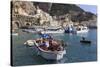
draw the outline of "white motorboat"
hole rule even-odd
[[[23,32],[32,33],[36,33],[36,30],[34,29],[23,29]]]
[[[17,33],[11,33],[11,35],[16,36],[20,35]]]
[[[53,28],[49,29],[46,29],[40,32],[43,34],[46,33],[64,33],[65,31],[65,30],[60,28],[56,29],[51,29]]]
[[[27,46],[31,47],[34,46],[34,41],[32,40],[27,40],[24,44]]]
[[[42,34],[47,33],[64,33],[64,30],[56,30],[48,29],[50,30],[42,31],[41,32]]]
[[[42,31],[44,30],[41,28],[37,28],[36,30],[37,32]]]
[[[35,50],[37,51],[38,55],[42,56],[44,58],[48,60],[59,60],[63,58],[64,54],[66,54],[66,51],[63,46],[60,44],[60,48],[59,49],[57,48],[57,49],[54,49],[54,50],[48,49],[49,47],[48,48],[44,46],[42,46],[40,44],[43,44],[38,41],[41,41],[41,39],[37,39],[37,40],[30,40],[30,41],[27,41],[27,44],[31,44],[31,46],[33,46]],[[54,45],[53,48],[56,48]],[[34,44],[32,45],[32,44]],[[31,42],[31,43],[30,42]],[[33,43],[32,43],[33,42]],[[33,45],[34,45],[34,46]]]
[[[76,29],[76,33],[85,33],[89,31],[88,27],[84,26],[78,26]]]

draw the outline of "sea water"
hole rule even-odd
[[[88,33],[74,34],[64,34],[66,33],[60,34],[49,34],[54,37],[53,38],[61,40],[65,41],[63,42],[66,43],[65,50],[66,48],[66,53],[63,58],[64,59],[58,60],[60,61],[55,61],[47,60],[42,57],[38,55],[37,54],[32,47],[26,47],[24,44],[24,42],[30,39],[35,39],[39,37],[39,35],[37,34],[35,34],[23,32],[20,29],[19,31],[19,35],[17,36],[12,36],[12,45],[11,43],[12,54],[11,58],[12,60],[12,64],[15,66],[30,65],[35,65],[48,64],[52,64],[65,63],[80,62],[95,61],[97,60],[97,30],[95,29],[91,29]],[[85,37],[88,41],[89,40],[93,42],[90,44],[79,43],[81,42],[79,41],[83,38],[81,37]]]

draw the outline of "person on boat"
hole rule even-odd
[[[46,47],[48,48],[49,46],[49,41],[47,39],[45,42]]]
[[[82,37],[82,40],[85,40],[85,37]]]
[[[41,46],[46,46],[45,43],[44,39],[40,45]]]
[[[54,51],[54,47],[52,41],[52,39],[49,39],[49,45],[48,49],[52,51]]]
[[[43,41],[40,45],[39,47],[40,47],[44,50],[48,50],[47,45],[47,44],[44,39]]]
[[[58,49],[59,45],[57,42],[58,41],[53,40],[49,40],[49,45],[48,49],[52,51],[56,51]]]

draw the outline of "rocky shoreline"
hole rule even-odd
[[[85,11],[76,5],[74,4],[65,4],[49,3],[34,2],[28,1],[29,2],[25,1],[13,1],[11,2],[12,8],[12,14],[11,14],[12,19],[11,21],[13,30],[14,29],[16,29],[24,27],[28,27],[36,25],[39,26],[37,25],[44,26],[57,26],[66,27],[67,25],[72,23],[74,24],[76,23],[81,24],[85,25],[84,24],[90,28],[97,28],[97,16],[95,14],[88,12]]]

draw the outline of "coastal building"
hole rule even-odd
[[[69,20],[70,16],[71,15],[67,14],[59,16],[52,16],[48,13],[44,11],[37,5],[37,6],[30,2],[25,2],[15,1],[14,3],[14,0],[11,4],[12,6],[12,10],[11,8],[12,11],[11,16],[12,20],[11,21],[12,29],[27,28],[35,26],[33,25],[40,26],[52,26],[59,27],[57,26],[61,27],[65,27],[69,24],[73,23],[70,19]]]
[[[35,7],[31,5],[31,3],[26,2],[28,3],[24,2],[16,1],[11,3],[12,8],[11,11],[12,9],[11,16],[12,20],[11,21],[12,29],[18,29],[24,27],[28,27],[36,25],[38,26],[42,26],[46,25],[47,26],[51,25],[52,27],[53,24],[49,22],[52,22],[53,19],[52,18],[49,14],[43,11],[38,7]],[[31,9],[34,8],[33,10],[34,11],[30,10]],[[25,9],[29,9],[28,11]],[[32,11],[33,13],[30,12]],[[30,7],[31,6],[33,7]],[[28,8],[25,8],[26,7]]]

